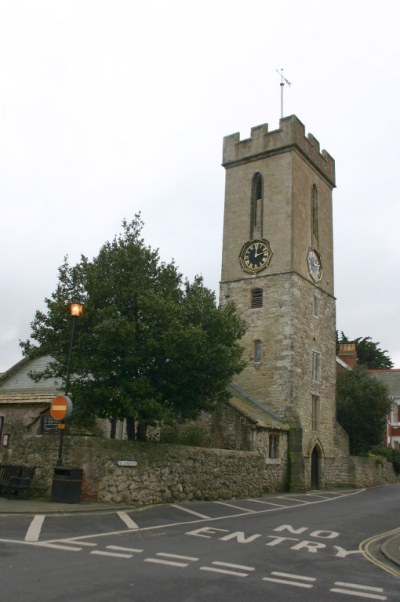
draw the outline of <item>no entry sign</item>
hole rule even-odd
[[[62,420],[68,418],[72,412],[72,400],[67,396],[60,395],[53,400],[51,404],[50,413],[53,419],[58,420]]]

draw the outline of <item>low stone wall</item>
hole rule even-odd
[[[381,485],[389,483],[394,483],[399,482],[400,478],[396,475],[392,464],[384,460],[378,462],[374,457],[360,457],[350,456],[350,468],[351,480],[354,487],[369,487]]]
[[[63,457],[63,465],[83,468],[82,499],[131,504],[150,504],[176,501],[226,499],[237,497],[260,496],[271,487],[266,483],[265,460],[259,453],[250,452],[200,448],[159,444],[109,440],[91,437],[65,437]],[[20,463],[37,466],[32,488],[39,494],[50,495],[54,467],[57,456],[58,439],[50,435],[26,438],[23,445],[9,450],[8,457],[1,460],[11,463]],[[120,462],[135,462],[136,466],[120,466]]]

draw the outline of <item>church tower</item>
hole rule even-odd
[[[234,381],[236,385],[290,425],[289,442],[289,480],[292,491],[325,486],[325,468],[334,464],[335,398],[335,307],[333,273],[332,192],[335,185],[335,163],[326,151],[321,152],[318,141],[310,134],[306,137],[304,126],[295,115],[281,119],[278,130],[269,132],[266,124],[252,128],[250,139],[241,140],[238,133],[224,138],[223,163],[226,173],[222,269],[220,289],[221,303],[233,300],[247,324],[247,331],[242,342],[247,367]]]

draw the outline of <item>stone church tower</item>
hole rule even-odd
[[[321,152],[318,141],[310,134],[306,137],[304,126],[295,115],[281,119],[278,130],[269,132],[267,124],[252,128],[250,139],[241,140],[238,133],[224,138],[223,159],[226,176],[222,269],[220,290],[221,304],[232,299],[249,327],[242,341],[247,366],[234,382],[243,391],[290,425],[289,440],[289,484],[293,491],[325,486],[330,482],[335,456],[336,409],[335,404],[335,307],[333,269],[332,192],[335,185],[335,163],[326,151]]]

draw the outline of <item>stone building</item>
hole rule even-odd
[[[391,410],[387,420],[386,435],[386,445],[391,448],[400,449],[400,369],[376,369],[374,370],[369,370],[369,374],[383,383],[388,387],[389,392],[391,399]]]
[[[233,383],[290,427],[288,445],[290,488],[296,490],[326,486],[337,481],[335,462],[341,453],[345,464],[348,454],[347,437],[336,422],[335,384],[336,379],[335,328],[335,308],[333,266],[332,191],[335,186],[335,162],[326,151],[320,151],[319,143],[310,133],[306,138],[304,126],[295,115],[281,119],[278,130],[269,132],[267,124],[252,128],[250,138],[241,141],[239,133],[224,137],[223,162],[226,173],[222,268],[220,291],[220,303],[233,300],[248,326],[243,342],[247,366]]]

